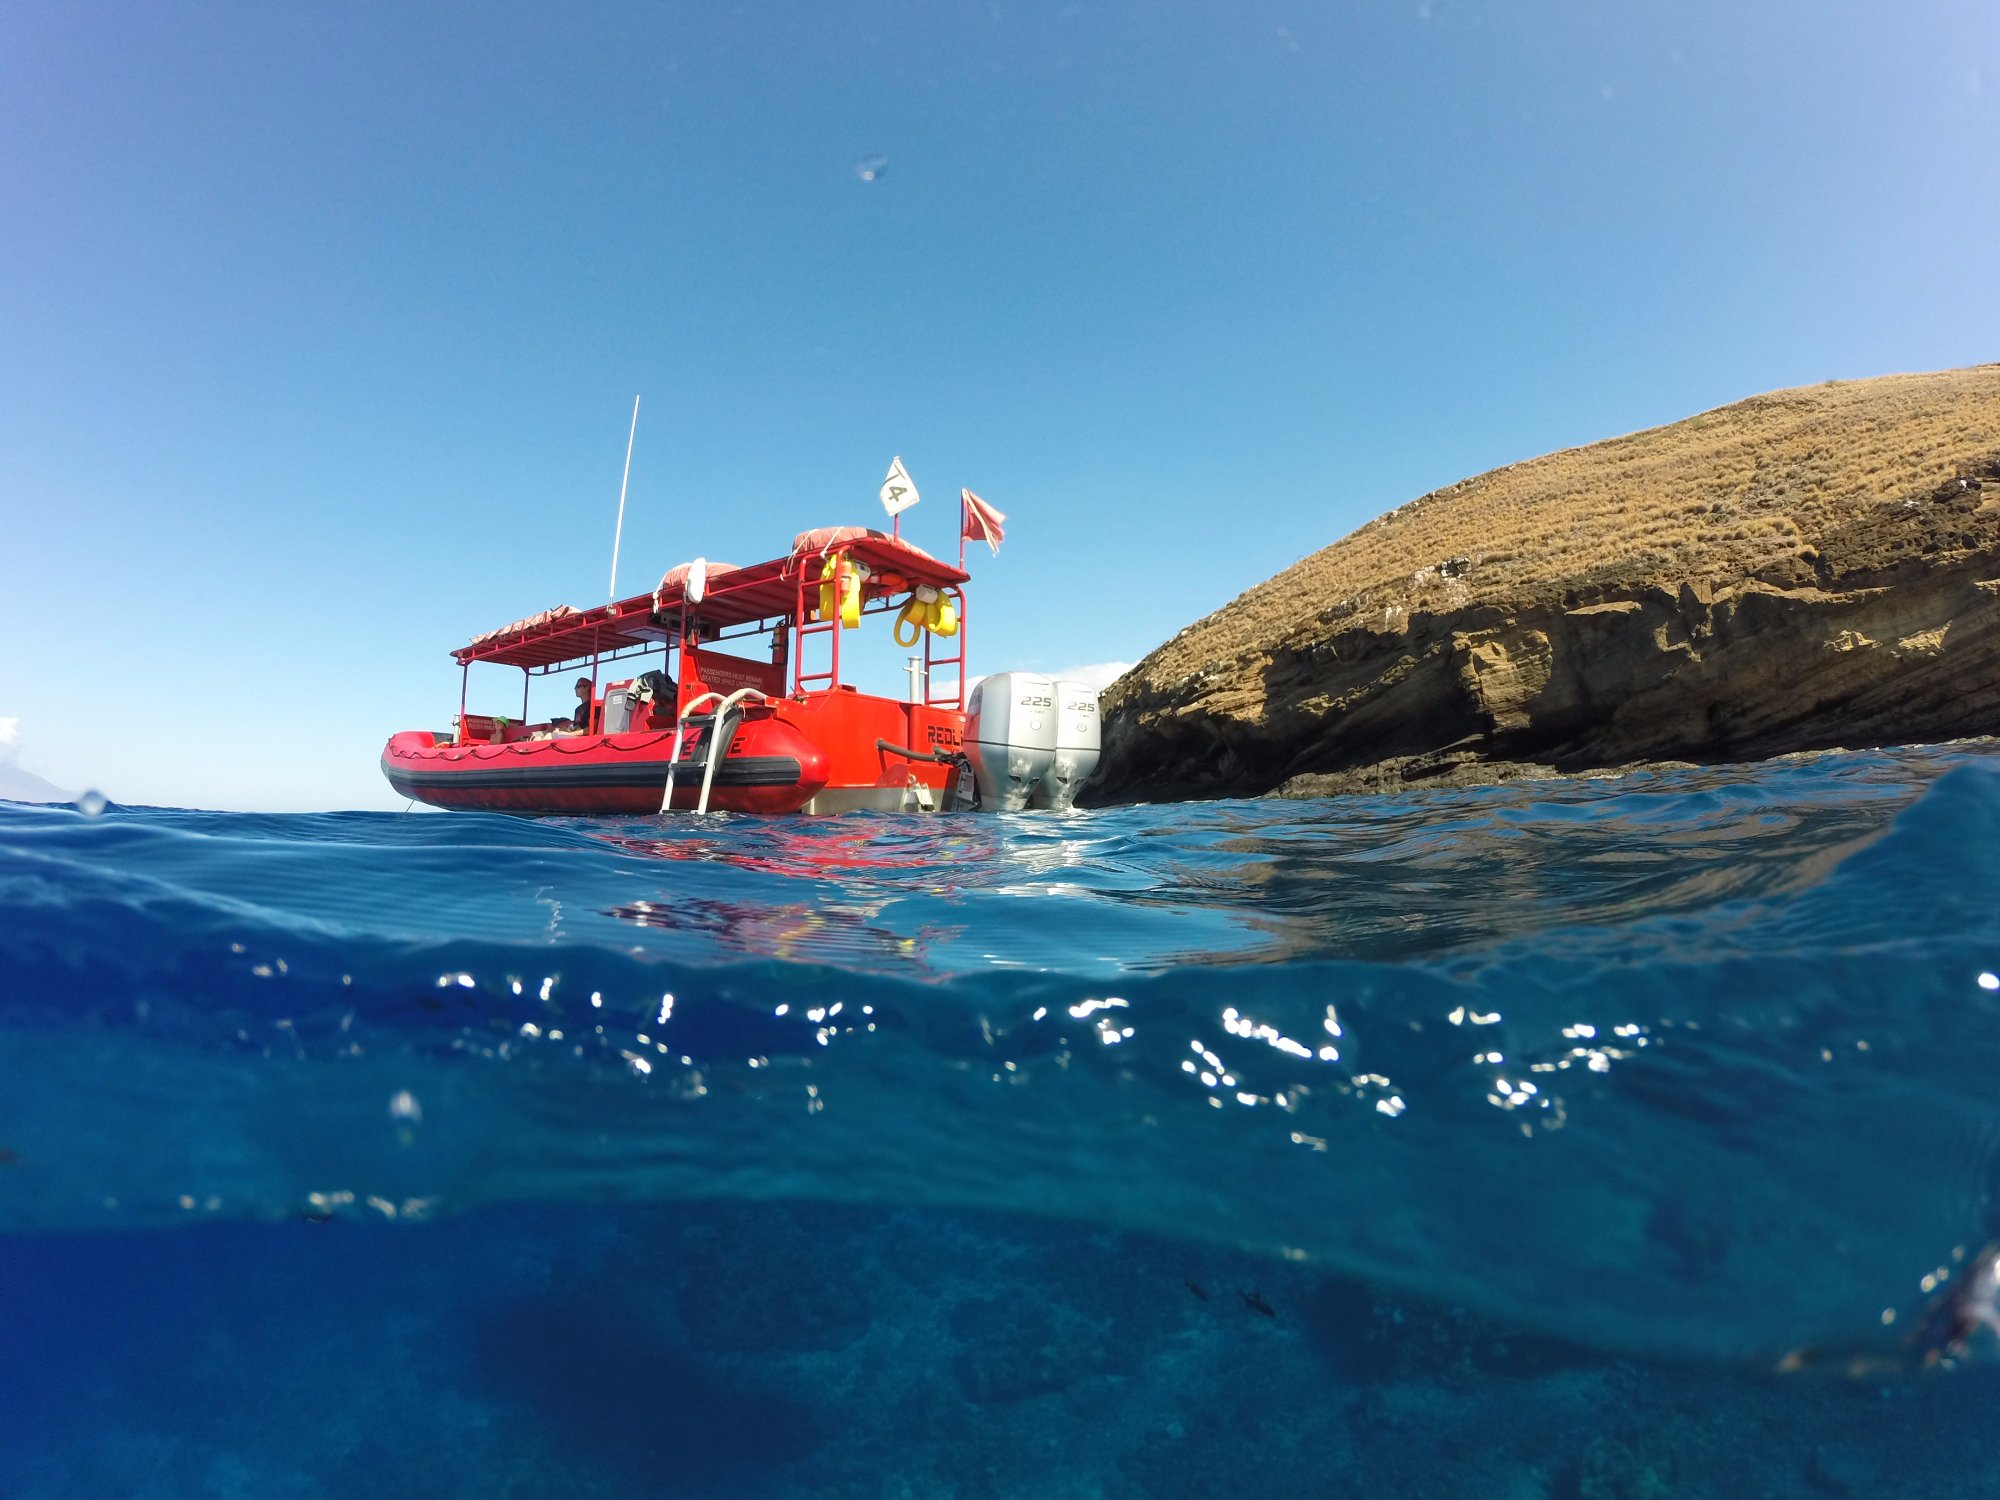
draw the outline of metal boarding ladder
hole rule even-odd
[[[966,645],[965,603],[963,589],[953,586],[948,591],[955,603],[958,625],[955,641],[958,654],[951,656],[933,653],[937,638],[931,631],[924,631],[923,691],[926,706],[964,708]],[[957,668],[953,692],[946,694],[937,693],[932,686],[934,670],[940,668]]]
[[[797,575],[796,638],[795,659],[792,664],[794,688],[804,692],[810,684],[824,684],[828,689],[836,686],[840,679],[840,649],[843,626],[836,597],[836,608],[825,619],[818,618],[815,593],[822,585],[810,576],[810,570],[802,564]],[[830,639],[830,665],[825,672],[807,672],[806,667],[807,646],[810,638],[826,634]]]
[[[716,768],[726,752],[732,735],[728,717],[734,712],[740,720],[739,704],[746,699],[767,700],[767,695],[755,688],[744,687],[725,696],[714,691],[707,691],[690,700],[678,714],[660,811],[664,813],[670,810],[675,785],[676,769],[687,721],[700,707],[711,702],[719,704],[712,715],[714,728],[710,738],[696,812],[701,816],[707,813]]]

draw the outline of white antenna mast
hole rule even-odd
[[[619,549],[622,538],[622,526],[629,476],[631,456],[635,437],[640,398],[635,394],[635,399],[621,488],[608,595],[608,599],[616,601],[616,574]]]

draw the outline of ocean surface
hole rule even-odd
[[[1980,743],[1370,798],[1223,802],[1051,816],[519,820],[485,815],[266,815],[0,803],[0,1496],[988,1496],[1433,1495],[1547,1500],[1996,1494],[1989,1248],[2000,1236],[2000,757]]]

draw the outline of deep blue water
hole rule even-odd
[[[1252,1491],[1567,1497],[1995,1493],[1987,1431],[1999,1383],[1982,1347],[1930,1368],[1914,1332],[2000,1233],[2000,755],[1965,745],[1398,797],[1202,804],[1053,817],[545,820],[379,814],[288,816],[0,805],[0,1495],[1209,1495]]]

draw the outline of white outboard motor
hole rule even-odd
[[[1078,793],[1098,763],[1101,743],[1098,692],[1087,684],[1062,678],[1053,683],[1057,704],[1057,724],[1053,760],[1031,795],[1031,806],[1057,811],[1069,811]]]
[[[962,747],[972,766],[978,808],[987,811],[1021,811],[1055,761],[1057,740],[1056,685],[1039,673],[1009,672],[987,676],[973,688],[968,704]]]

